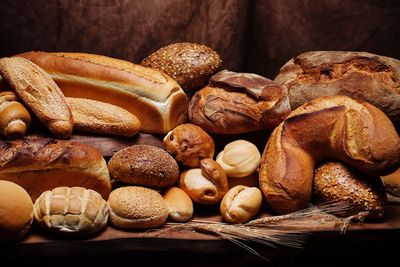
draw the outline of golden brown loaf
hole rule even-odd
[[[281,69],[279,74],[275,79],[276,82],[288,90],[291,107],[294,109],[307,102],[313,99],[321,96],[340,95],[344,95],[369,102],[383,111],[392,120],[400,120],[400,60],[364,52],[332,51],[312,51],[297,56],[286,63]]]
[[[6,180],[14,182],[23,187],[29,194],[34,201],[39,197],[42,192],[61,186],[79,186],[97,191],[106,200],[111,190],[111,184],[109,174],[106,163],[100,152],[92,146],[74,142],[48,139],[31,139],[33,140],[4,141],[0,142],[0,180]]]
[[[168,213],[168,207],[167,203],[159,193],[151,189],[135,186],[128,186],[126,187],[122,187],[112,191],[108,200],[110,211],[110,223],[117,227],[136,229],[143,229],[159,227],[167,221]]]
[[[98,101],[88,99],[67,97],[66,100],[74,119],[74,129],[78,131],[102,134],[110,134],[130,137],[136,135],[140,130],[140,122],[136,116],[124,109],[114,105]]]
[[[26,132],[29,127],[31,122],[31,118],[29,113],[25,107],[19,102],[19,99],[15,93],[11,91],[4,91],[0,93],[0,133],[7,138],[12,139],[20,139],[25,136]]]
[[[210,77],[210,85],[196,92],[190,101],[188,113],[190,122],[199,126],[209,133],[224,134],[237,134],[272,128],[278,125],[290,112],[290,108],[286,90],[267,78],[255,74],[245,73],[238,73],[227,71],[222,71]]]
[[[171,187],[162,195],[167,203],[169,211],[169,216],[168,214],[169,219],[179,222],[187,222],[192,218],[193,214],[193,203],[189,196],[181,189],[177,187]]]
[[[187,123],[178,126],[167,134],[164,138],[163,143],[165,148],[177,161],[182,162],[183,165],[191,167],[199,167],[201,159],[209,158],[213,159],[215,148],[214,141],[204,130],[197,126],[192,124]]]
[[[304,208],[310,200],[314,168],[317,163],[327,159],[337,159],[363,172],[377,176],[387,174],[398,168],[400,161],[400,140],[392,123],[384,113],[375,107],[363,101],[356,101],[344,96],[331,96],[318,98],[300,107],[291,113],[287,119],[274,130],[267,144],[262,157],[259,175],[260,187],[270,207],[279,213],[288,213]]]
[[[62,234],[85,235],[94,233],[106,226],[108,219],[109,211],[107,202],[102,198],[100,194],[92,190],[79,187],[57,187],[50,191],[43,192],[39,198],[35,201],[34,208],[34,214],[35,222],[44,228],[56,233]]]
[[[68,107],[63,94],[60,89],[48,74],[40,67],[26,59],[17,57],[5,58],[0,59],[0,73],[15,91],[25,104],[54,135],[55,137],[65,139],[69,138],[72,133],[73,127],[73,121],[71,113]]]
[[[176,183],[179,177],[179,168],[177,162],[164,149],[149,145],[136,145],[122,149],[118,152],[108,161],[108,167],[112,178],[120,181],[134,185],[138,185],[154,187],[169,187]]]
[[[381,219],[384,215],[384,208],[386,200],[386,196],[383,185],[379,177],[370,177],[354,169],[348,168],[344,164],[337,162],[330,162],[320,165],[315,171],[313,186],[313,201],[317,204],[327,202],[346,202],[350,204],[349,210],[340,215],[343,216],[355,216],[358,220],[369,219]]]
[[[158,71],[118,59],[97,55],[81,53],[62,53],[28,52],[17,56],[29,59],[46,70],[58,85],[66,96],[91,99],[99,101],[104,101],[123,108],[137,116],[141,123],[142,131],[153,133],[165,133],[172,129],[185,120],[188,102],[186,95],[176,82],[168,76]]]
[[[19,239],[21,237],[28,231],[32,223],[33,219],[33,206],[31,198],[28,194],[23,188],[16,184],[8,181],[4,181],[0,180],[0,241],[7,241]]]
[[[158,50],[150,55],[142,61],[141,65],[162,71],[174,79],[175,79],[185,92],[191,92],[194,90],[205,86],[208,82],[209,77],[220,69],[222,62],[217,52],[206,46],[194,43],[177,43],[169,45]]]
[[[218,163],[211,159],[203,159],[200,163],[200,168],[190,169],[181,173],[179,181],[179,187],[188,194],[193,201],[200,204],[215,204],[221,201],[221,200],[228,190],[228,183],[227,178],[223,170]]]

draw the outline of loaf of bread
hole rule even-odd
[[[28,52],[16,56],[27,58],[47,71],[66,96],[71,97],[85,98],[109,103],[123,108],[137,116],[141,123],[142,131],[153,133],[166,133],[185,120],[188,102],[186,95],[177,83],[168,76],[159,71],[148,68],[122,60],[98,55],[79,53],[62,53]]]
[[[19,102],[19,99],[15,93],[11,91],[4,91],[0,93],[0,133],[4,136],[9,139],[20,139],[25,136],[26,132],[29,127],[31,122],[31,118],[29,113],[27,109]]]
[[[114,105],[98,101],[88,99],[67,97],[66,100],[69,107],[72,113],[74,121],[74,129],[78,131],[102,134],[107,134],[131,137],[138,133],[140,130],[140,122],[136,116],[124,109]]]
[[[381,109],[391,120],[400,120],[400,96],[398,88],[400,88],[400,60],[368,53],[362,52],[330,51],[314,51],[301,54],[287,62],[281,69],[274,81],[288,90],[291,108],[294,109],[307,102],[313,99],[321,96],[344,95],[366,101]]]
[[[190,122],[199,126],[209,133],[224,134],[237,134],[272,128],[278,125],[290,112],[290,108],[286,90],[267,78],[255,74],[243,73],[238,73],[227,71],[222,71],[210,77],[210,85],[196,92],[190,101],[188,113]]]
[[[386,191],[391,194],[395,196],[400,197],[400,169],[399,169],[395,171],[395,172],[385,176],[382,176],[381,179],[382,180]]]
[[[43,69],[26,59],[15,57],[13,58],[4,58],[0,59],[0,74],[20,97],[24,103],[53,134],[56,138],[66,139],[71,136],[73,128],[73,122],[72,115],[68,107],[63,94],[60,89]]]
[[[167,203],[169,211],[168,217],[173,220],[179,222],[187,222],[192,218],[193,214],[193,203],[191,199],[186,192],[177,187],[171,187],[162,195]]]
[[[43,192],[39,198],[35,201],[34,208],[34,217],[37,224],[52,232],[60,234],[77,235],[82,236],[94,233],[106,226],[109,214],[109,210],[107,202],[102,198],[100,194],[92,190],[79,187],[58,187],[51,190]]]
[[[286,213],[296,211],[305,207],[310,201],[314,169],[317,163],[329,159],[336,159],[370,175],[378,176],[390,173],[397,169],[400,163],[400,140],[392,123],[384,113],[367,102],[354,100],[345,96],[332,96],[328,97],[321,97],[305,104],[291,113],[288,118],[274,130],[263,153],[259,174],[260,187],[269,206],[278,213]]]
[[[33,219],[33,206],[32,201],[30,197],[26,191],[20,186],[14,183],[8,181],[4,181],[0,180],[0,243],[3,241],[9,241],[16,240],[23,236],[29,229],[32,223]]]
[[[107,199],[111,189],[111,184],[109,174],[106,163],[100,152],[96,149],[88,145],[67,141],[47,139],[30,139],[32,140],[0,141],[0,180],[6,180],[11,181],[23,187],[29,194],[34,202],[40,196],[42,192],[61,186],[68,186],[66,187],[79,186],[94,190],[101,194],[103,198]]]

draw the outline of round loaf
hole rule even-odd
[[[315,171],[313,186],[313,193],[312,200],[317,204],[327,202],[346,202],[350,204],[349,209],[341,215],[344,216],[356,216],[359,220],[368,219],[381,219],[384,215],[384,208],[386,200],[386,196],[383,185],[379,177],[369,177],[354,169],[350,169],[343,164],[338,162],[329,162],[319,166]]]
[[[29,229],[33,220],[33,206],[32,201],[28,193],[20,186],[12,182],[0,180],[0,241],[7,241],[16,240],[23,236]]]
[[[193,214],[193,203],[189,196],[181,189],[177,187],[171,187],[162,195],[166,201],[168,205],[169,211],[169,218],[175,221],[180,222],[187,222],[192,218]]]
[[[108,163],[108,167],[112,178],[124,182],[135,185],[139,185],[153,187],[169,187],[176,183],[179,177],[179,168],[174,158],[163,149],[149,145],[133,145],[135,146],[128,147],[119,151],[112,157]]]
[[[195,125],[187,123],[180,125],[168,133],[164,138],[163,143],[165,148],[177,161],[182,162],[183,165],[188,166],[193,168],[200,166],[200,160],[207,158],[213,158],[215,148],[213,139],[202,129]]]
[[[217,52],[206,46],[194,43],[177,43],[169,45],[158,50],[150,55],[142,61],[141,65],[162,71],[176,80],[185,92],[189,92],[202,87],[206,85],[210,76],[220,69],[222,62]]]
[[[43,192],[39,198],[35,201],[34,208],[34,217],[37,224],[55,233],[61,234],[88,235],[97,232],[106,226],[109,215],[109,211],[107,203],[100,194],[92,190],[79,187],[57,187],[50,191]]]
[[[119,188],[111,192],[108,202],[110,207],[110,221],[114,226],[122,228],[141,229],[153,228],[158,227],[165,223],[168,216],[168,207],[167,203],[159,193],[153,190],[147,188],[135,186],[128,186]]]

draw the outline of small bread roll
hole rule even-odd
[[[0,241],[7,241],[16,240],[22,237],[29,229],[32,223],[33,219],[33,206],[32,201],[28,193],[20,186],[12,182],[0,180]]]
[[[217,162],[211,159],[204,159],[200,161],[201,168],[196,168],[185,171],[180,175],[179,187],[187,193],[194,202],[201,204],[216,204],[221,200],[228,190],[228,183],[227,178],[224,172]]]
[[[39,198],[35,201],[34,208],[34,214],[35,222],[44,228],[59,234],[88,235],[97,232],[106,226],[109,215],[109,211],[107,203],[100,194],[95,191],[81,187],[58,187],[51,190],[43,192]]]
[[[381,176],[381,180],[382,180],[386,191],[391,194],[395,196],[400,197],[400,168],[393,173],[389,175],[385,176]]]
[[[194,168],[200,166],[200,160],[207,158],[213,158],[215,149],[214,142],[212,138],[201,128],[195,125],[187,123],[180,125],[168,133],[165,137],[163,141],[164,146],[166,149],[177,161],[182,162],[183,165],[188,166]]]
[[[260,190],[256,187],[250,187],[239,185],[232,188],[226,194],[221,202],[220,209],[221,214],[224,220],[230,223],[243,223],[249,220],[258,213],[261,207],[262,203],[262,195]]]
[[[193,203],[189,196],[181,189],[177,187],[171,187],[165,192],[163,196],[166,201],[168,205],[169,211],[168,217],[172,220],[179,222],[187,222],[192,218],[193,214]]]
[[[159,193],[151,189],[135,186],[128,186],[119,188],[111,192],[108,201],[110,209],[110,221],[114,226],[122,228],[139,229],[155,228],[160,226],[165,223],[169,212],[167,203]]]
[[[239,178],[247,176],[253,173],[259,167],[260,163],[261,157],[260,153],[255,145],[245,140],[237,140],[227,144],[224,148],[224,150],[219,153],[216,160],[221,166],[225,172],[225,174],[229,177]]]
[[[179,168],[177,163],[173,157],[164,150],[154,146],[148,145],[133,145],[135,146],[128,147],[119,151],[112,157],[108,163],[108,167],[112,178],[129,184],[153,187],[168,187],[175,184],[179,177]]]

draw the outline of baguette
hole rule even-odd
[[[125,61],[104,56],[80,53],[62,53],[28,52],[16,55],[30,60],[46,70],[58,85],[66,96],[71,97],[84,98],[106,102],[116,105],[125,109],[137,116],[141,123],[143,132],[164,134],[185,120],[188,103],[187,97],[181,88],[173,79],[159,71],[148,68]]]

